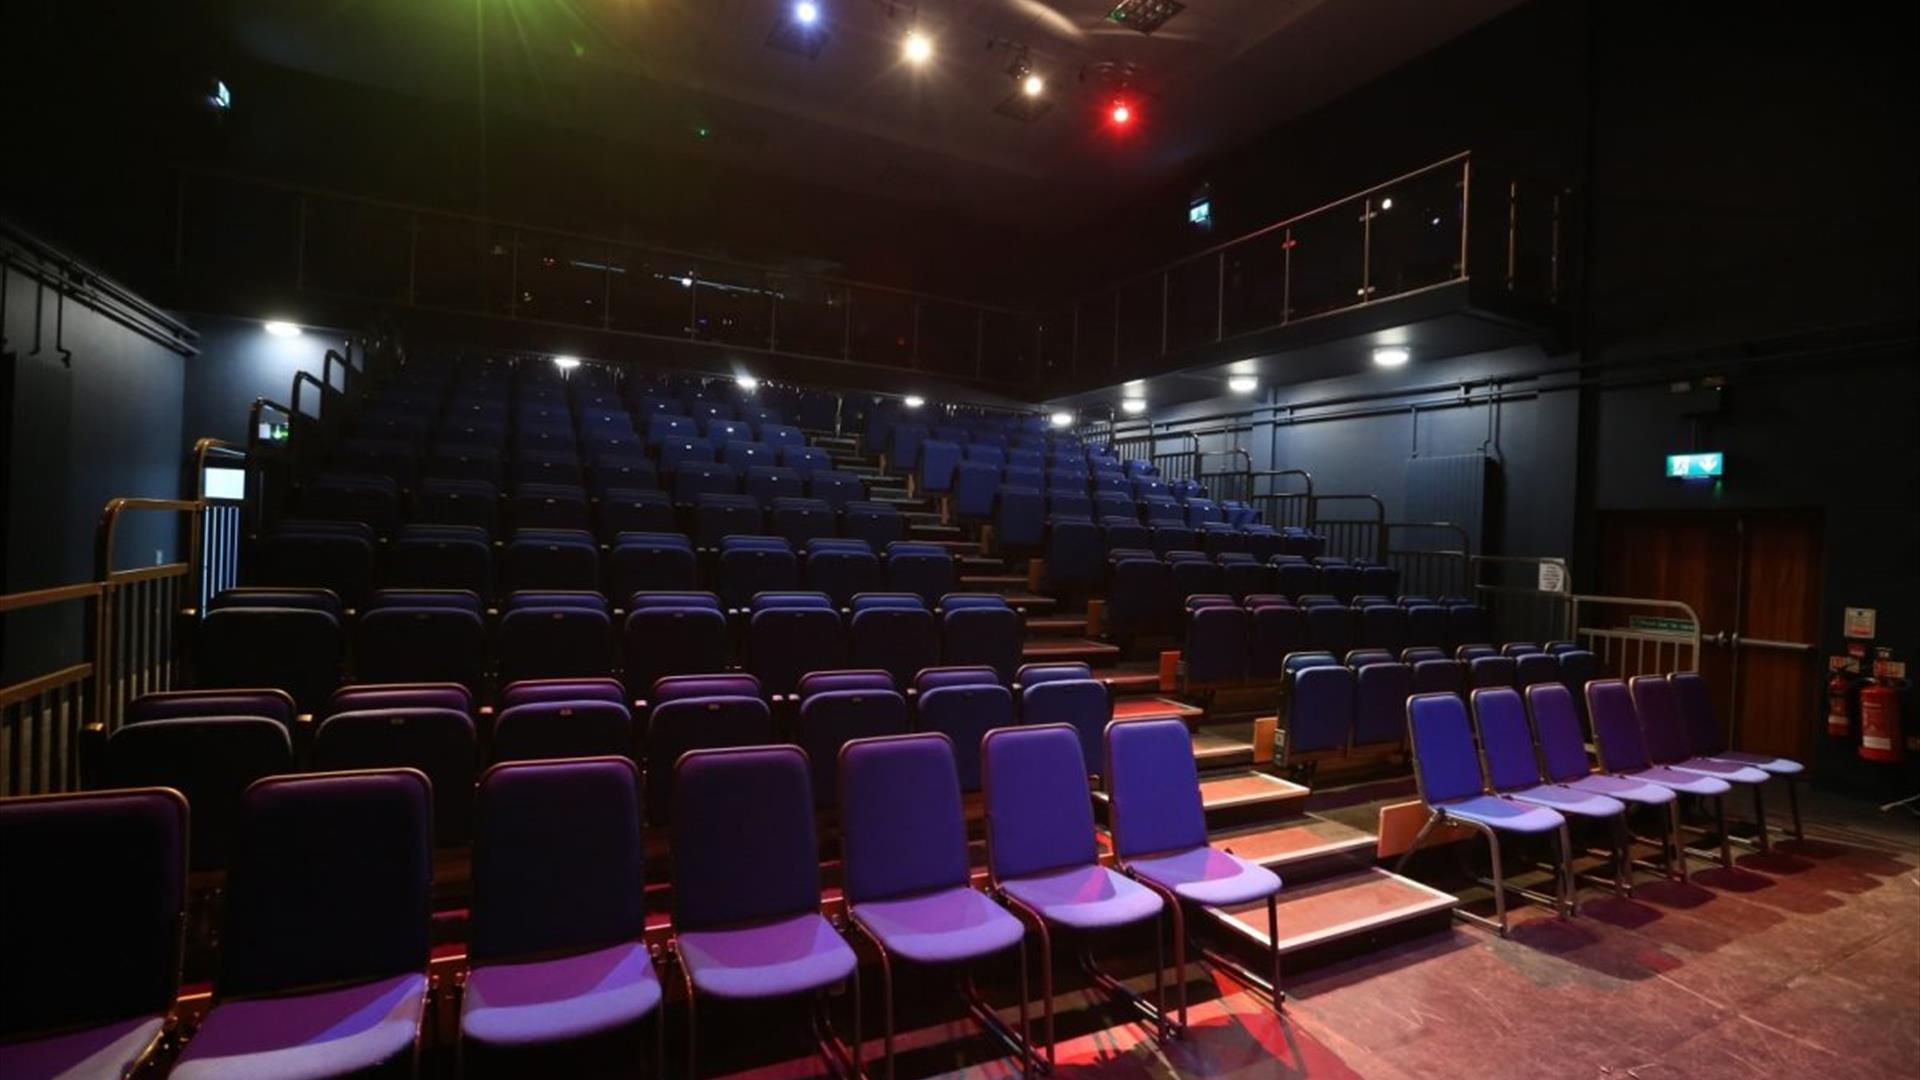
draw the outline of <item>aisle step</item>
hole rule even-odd
[[[959,557],[978,555],[980,546],[977,541],[969,540],[943,540],[934,542],[945,548],[952,554]]]
[[[962,575],[970,576],[984,574],[995,574],[1004,572],[1006,568],[1004,561],[998,558],[973,554],[964,554],[959,557],[959,568]],[[1085,620],[1081,620],[1083,627]]]
[[[1377,867],[1282,889],[1278,897],[1277,920],[1283,973],[1289,974],[1431,934],[1448,931],[1457,900],[1452,896]],[[1225,909],[1208,909],[1236,954],[1251,966],[1263,964],[1268,954],[1267,911],[1264,901]]]
[[[898,512],[912,527],[935,526],[940,526],[941,522],[940,516],[936,511],[904,509]],[[957,534],[957,527],[949,526],[941,526],[955,529]],[[913,501],[918,504],[918,499]]]
[[[1052,611],[1057,604],[1057,600],[1053,597],[1023,592],[1007,592],[1002,594],[1008,604],[1024,613],[1030,619],[1037,613],[1045,614]]]
[[[1310,792],[1307,787],[1256,769],[1248,768],[1201,775],[1200,782],[1202,801],[1210,831],[1259,822],[1270,823],[1298,816]],[[1108,799],[1105,791],[1095,790],[1094,797],[1096,808],[1103,820]]]
[[[1118,671],[1108,674],[1103,674],[1102,678],[1116,697],[1127,695],[1158,694],[1160,687],[1160,679],[1156,671]]]
[[[965,591],[988,592],[1026,591],[1029,587],[1029,579],[1023,574],[1012,574],[1002,573],[962,574],[959,579],[960,587]]]
[[[1140,717],[1177,717],[1190,722],[1200,717],[1205,712],[1197,706],[1171,698],[1161,697],[1117,697],[1113,704],[1113,719],[1128,719]],[[1103,672],[1096,671],[1094,676],[1111,687],[1113,680]]]
[[[1087,621],[1084,615],[1059,615],[1028,619],[1026,625],[1029,636],[1056,636],[1060,635],[1085,636],[1087,632]]]
[[[1374,863],[1378,842],[1373,833],[1308,813],[1299,818],[1214,832],[1210,837],[1211,845],[1278,872],[1286,883],[1300,883],[1366,868]]]
[[[1022,645],[1022,660],[1026,663],[1081,661],[1095,667],[1110,663],[1118,658],[1120,650],[1117,646],[1082,638],[1029,638]]]
[[[962,532],[958,527],[938,524],[924,524],[909,522],[909,539],[920,541],[933,541],[954,540],[960,538]]]
[[[1253,765],[1255,748],[1251,738],[1251,725],[1216,725],[1196,731],[1192,735],[1193,752],[1197,767],[1202,770]],[[1135,714],[1152,715],[1149,702],[1142,702],[1132,707]],[[1185,706],[1200,715],[1203,711],[1196,706]]]

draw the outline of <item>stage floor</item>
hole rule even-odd
[[[1387,1080],[1626,1075],[1644,1078],[1802,1076],[1912,1078],[1920,1063],[1920,824],[1904,810],[1882,815],[1871,806],[1805,792],[1807,840],[1778,842],[1772,855],[1742,854],[1733,872],[1698,861],[1690,886],[1644,876],[1631,900],[1583,887],[1580,917],[1560,922],[1531,904],[1516,907],[1510,940],[1467,925],[1291,978],[1285,1019],[1228,981],[1209,986],[1194,966],[1190,1028],[1183,1038],[1164,1044],[1074,984],[1059,987],[1059,1077],[1115,1079],[1365,1077]],[[981,1078],[1018,1075],[1013,1061],[994,1059],[995,1047],[972,1033],[944,979],[905,977],[901,982],[900,1077]],[[735,1076],[800,1078],[820,1071],[812,1058],[794,1057],[755,1065],[736,1059]],[[725,1023],[703,1031],[703,1055],[712,1039],[714,1070],[744,1047],[726,1045],[742,1029]],[[877,979],[869,979],[865,995],[870,1066],[879,1077]],[[989,996],[1010,1005],[1011,983],[997,981]]]

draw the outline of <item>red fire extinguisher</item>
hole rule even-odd
[[[1845,672],[1835,672],[1828,683],[1827,733],[1831,737],[1844,739],[1851,735],[1850,699],[1853,689],[1853,681]]]
[[[1899,701],[1896,689],[1877,680],[1870,680],[1860,694],[1861,744],[1858,752],[1861,758],[1872,761],[1897,762],[1904,758]]]

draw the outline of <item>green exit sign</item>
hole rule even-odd
[[[1724,455],[1716,452],[1708,453],[1672,454],[1666,456],[1666,477],[1671,478],[1689,479],[1716,478],[1723,476]]]

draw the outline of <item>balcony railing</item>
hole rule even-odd
[[[1565,190],[1540,181],[1500,174],[1463,152],[1077,298],[1062,318],[1067,332],[1047,338],[1048,363],[1056,372],[1086,383],[1155,372],[1159,359],[1480,277],[1518,300],[1557,304],[1561,293],[1561,240]]]
[[[1044,330],[1039,316],[1029,311],[553,229],[224,174],[180,173],[173,255],[176,270],[226,280],[435,311],[484,316],[888,368],[917,370],[1005,385],[1024,385],[1036,380]]]

